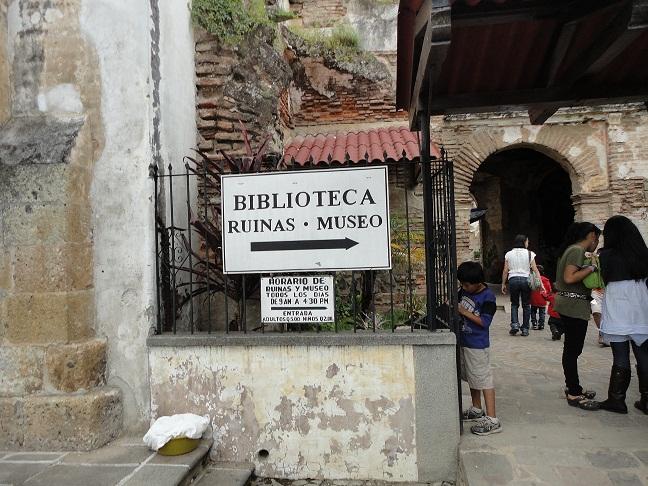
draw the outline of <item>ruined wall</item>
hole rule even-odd
[[[7,447],[78,449],[98,447],[117,435],[121,426],[121,403],[119,390],[106,387],[106,342],[95,330],[94,254],[90,192],[94,164],[104,148],[104,128],[100,115],[100,81],[96,51],[83,35],[79,22],[80,3],[66,1],[34,2],[14,0],[8,3],[6,19],[12,100],[10,118],[0,129],[0,226],[2,230],[0,304],[0,418],[0,443]]]
[[[346,0],[291,0],[290,4],[293,4],[293,8],[301,17],[304,25],[308,27],[327,27],[343,19],[347,11]]]
[[[613,214],[623,214],[631,218],[639,227],[644,237],[648,242],[648,113],[642,109],[627,113],[612,113],[608,118],[608,155],[610,179],[611,209]]]
[[[396,0],[392,1],[380,0],[348,0],[346,20],[356,29],[359,35],[362,48],[367,51],[374,52],[396,52],[397,44],[397,29],[395,28],[398,11],[398,3]]]
[[[153,414],[157,416],[190,411],[211,416],[214,433],[213,460],[254,462],[257,475],[282,478],[377,479],[392,481],[432,481],[454,479],[458,437],[453,337],[452,333],[416,333],[409,344],[398,344],[399,334],[369,335],[354,345],[350,336],[306,337],[270,339],[269,335],[233,346],[204,341],[204,345],[174,346],[173,338],[155,337],[161,348],[152,343],[150,353]],[[326,343],[327,339],[337,340],[336,344]]]
[[[395,111],[395,98],[394,83],[390,67],[370,53],[361,53],[349,58],[338,58],[331,53],[322,53],[312,48],[298,36],[284,28],[284,35],[289,48],[287,55],[293,74],[293,80],[290,87],[290,104],[292,120],[295,126],[315,126],[340,123],[405,120],[406,114]]]
[[[573,200],[577,220],[589,220],[600,225],[611,215],[610,200],[610,179],[608,171],[607,115],[600,111],[590,110],[554,117],[543,126],[530,126],[525,115],[491,115],[455,117],[444,120],[440,118],[433,119],[433,139],[444,145],[455,165],[455,187],[458,261],[473,258],[470,250],[469,213],[472,202],[470,187],[475,171],[491,154],[510,148],[522,147],[536,150],[548,156],[560,164],[570,176],[572,182]]]
[[[255,146],[267,135],[271,135],[270,152],[281,153],[283,146],[283,134],[282,125],[287,122],[280,119],[280,105],[284,103],[290,78],[290,73],[287,63],[273,45],[276,33],[271,30],[263,30],[256,33],[238,46],[227,46],[208,33],[200,31],[196,40],[196,66],[198,147],[214,159],[220,159],[218,149],[234,156],[242,156],[245,152],[239,120],[244,123],[251,136]]]
[[[10,89],[11,109],[6,123],[0,118],[0,416],[0,444],[4,447],[79,449],[98,447],[118,434],[123,426],[140,429],[148,425],[150,411],[146,339],[155,323],[155,267],[153,209],[153,184],[149,176],[150,163],[182,165],[182,158],[195,144],[194,46],[187,2],[139,2],[124,0],[55,0],[44,2],[13,0],[0,3],[0,37],[7,36],[0,53],[0,98]]]

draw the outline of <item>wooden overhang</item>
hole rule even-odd
[[[419,130],[419,113],[426,112],[430,115],[528,110],[531,124],[543,124],[559,107],[648,101],[648,0],[400,0],[398,20],[397,81],[396,108],[408,110],[411,129]]]

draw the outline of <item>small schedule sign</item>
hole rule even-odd
[[[335,302],[333,277],[329,275],[321,276],[282,276],[261,278],[261,314],[263,323],[321,323],[334,321],[334,312]]]

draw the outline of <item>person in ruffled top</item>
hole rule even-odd
[[[648,416],[648,248],[639,230],[626,216],[614,216],[607,221],[604,227],[605,248],[600,252],[601,273],[606,286],[602,309],[601,332],[604,341],[610,344],[613,355],[613,362],[607,399],[599,404],[601,409],[619,413],[627,413],[625,399],[631,378],[630,350],[631,346],[637,362],[636,369],[639,383],[640,399],[634,406]]]

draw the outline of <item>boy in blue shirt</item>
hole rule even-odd
[[[496,299],[494,294],[484,283],[485,278],[481,265],[476,262],[464,262],[458,268],[457,275],[460,285],[458,311],[462,318],[463,324],[460,336],[461,370],[462,379],[468,382],[472,399],[472,406],[463,412],[463,420],[468,421],[478,421],[476,425],[471,427],[471,432],[478,435],[488,435],[502,431],[500,420],[496,417],[495,402],[495,392],[489,354],[489,328],[496,310]],[[483,394],[486,407],[486,414],[482,408],[481,394]]]

